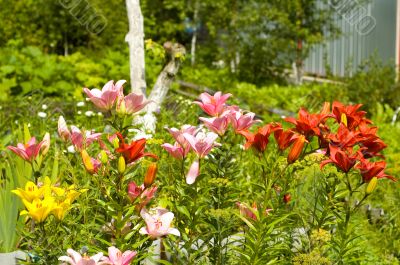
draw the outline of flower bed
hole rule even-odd
[[[70,121],[62,116],[58,117],[58,129],[45,134],[42,142],[31,136],[27,125],[21,133],[24,142],[7,147],[20,158],[14,157],[16,172],[26,177],[25,185],[13,190],[25,207],[20,212],[24,222],[19,248],[29,253],[30,262],[42,264],[133,264],[154,260],[166,264],[284,264],[288,263],[305,264],[306,260],[311,260],[312,264],[349,264],[363,255],[362,243],[364,235],[356,223],[363,219],[361,210],[382,180],[395,178],[385,173],[386,164],[382,151],[387,146],[377,134],[377,129],[360,109],[361,105],[344,105],[339,102],[324,103],[321,112],[311,113],[301,108],[297,118],[290,117],[281,122],[264,123],[255,118],[255,114],[228,103],[232,95],[218,92],[213,95],[204,93],[190,106],[191,116],[184,118],[197,120],[195,112],[203,111],[207,116],[198,118],[199,124],[181,124],[176,128],[161,123],[153,136],[132,125],[134,118],[148,103],[143,97],[132,93],[124,97],[123,90],[124,81],[110,81],[101,89],[84,90],[96,109],[102,113],[95,124],[85,123],[81,126],[69,125]],[[156,254],[152,246],[154,240],[159,240],[160,248]],[[177,115],[169,118],[171,123],[178,125]]]

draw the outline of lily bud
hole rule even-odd
[[[102,150],[99,155],[99,158],[102,163],[105,164],[108,162],[108,158],[107,153],[103,150]]]
[[[112,142],[113,146],[115,149],[118,148],[119,148],[119,141],[118,137],[115,137]]]
[[[377,177],[373,177],[368,184],[366,190],[366,194],[369,195],[376,189],[378,183],[378,179]]]
[[[345,113],[342,113],[341,116],[341,123],[342,123],[347,127],[348,126],[347,117]]]
[[[58,122],[58,133],[61,138],[64,142],[67,142],[70,138],[71,134],[69,130],[65,120],[63,116],[60,116]]]
[[[154,182],[156,176],[157,170],[157,164],[155,163],[151,163],[147,171],[146,175],[144,179],[144,186],[147,188],[151,186]]]
[[[41,147],[43,157],[45,155],[46,155],[49,150],[50,146],[50,135],[47,131],[43,139],[43,143]]]
[[[291,164],[296,161],[299,157],[303,149],[305,141],[306,141],[304,136],[302,135],[300,135],[295,141],[291,149],[287,158],[288,163]]]
[[[122,174],[124,173],[126,169],[126,165],[125,160],[123,156],[120,156],[118,162],[118,171],[121,175]]]
[[[81,153],[82,158],[83,162],[84,165],[86,170],[91,174],[93,174],[95,171],[94,166],[92,162],[91,158],[87,152],[86,150],[82,150]]]
[[[124,98],[123,98],[119,100],[118,101],[116,105],[116,111],[118,115],[122,116],[127,114],[126,106]]]

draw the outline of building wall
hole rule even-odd
[[[396,46],[397,0],[373,0],[366,4],[361,4],[356,0],[343,0],[341,1],[330,1],[338,3],[334,6],[337,14],[336,18],[337,24],[341,29],[342,33],[341,37],[335,40],[329,41],[325,44],[316,46],[310,54],[309,58],[305,62],[305,71],[311,74],[322,76],[326,76],[326,65],[329,65],[333,74],[339,76],[351,75],[357,68],[361,62],[367,59],[376,52],[377,56],[384,62],[396,64]]]

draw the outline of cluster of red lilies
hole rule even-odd
[[[353,168],[359,169],[363,182],[368,182],[373,178],[388,178],[395,181],[394,177],[385,174],[386,163],[384,160],[376,162],[376,158],[384,158],[380,151],[387,147],[377,134],[378,127],[372,126],[372,122],[365,117],[366,112],[359,110],[362,105],[344,105],[339,102],[333,102],[331,111],[330,103],[326,102],[319,113],[309,113],[304,108],[300,109],[297,119],[290,117],[285,119],[285,121],[295,126],[285,130],[280,123],[270,123],[258,128],[255,134],[247,130],[240,132],[247,140],[245,147],[248,148],[252,147],[262,154],[266,150],[269,140],[269,136],[273,133],[279,149],[282,153],[285,149],[291,147],[287,158],[289,164],[297,160],[301,155],[306,153],[306,148],[310,145],[310,152],[318,152],[323,153],[329,158],[321,162],[321,168],[330,163],[334,164],[341,171],[347,173]],[[317,141],[317,148],[313,149],[312,144]]]

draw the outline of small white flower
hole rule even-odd
[[[81,107],[85,106],[85,102],[81,101],[76,104],[77,107]]]
[[[83,113],[80,111],[78,111],[77,114],[80,115]]]
[[[90,100],[90,98],[85,98],[86,102],[89,102]]]
[[[67,147],[67,151],[70,153],[75,153],[75,149],[73,145]]]
[[[98,112],[97,115],[101,117],[102,116],[104,115],[100,112]]]
[[[18,124],[19,123],[18,120],[15,120],[15,124]]]
[[[93,111],[86,111],[85,114],[85,116],[89,117],[93,116],[94,112],[93,114]]]
[[[138,140],[143,138],[148,139],[153,137],[153,135],[142,131],[143,130],[133,129],[128,129],[129,132],[135,132],[136,134],[133,139],[134,140]]]
[[[42,107],[43,110],[45,110],[49,107],[45,104],[43,104]]]
[[[38,116],[41,118],[46,118],[47,117],[47,113],[43,112],[38,112]]]
[[[31,126],[30,122],[29,124],[28,122],[27,127],[30,128]]]

